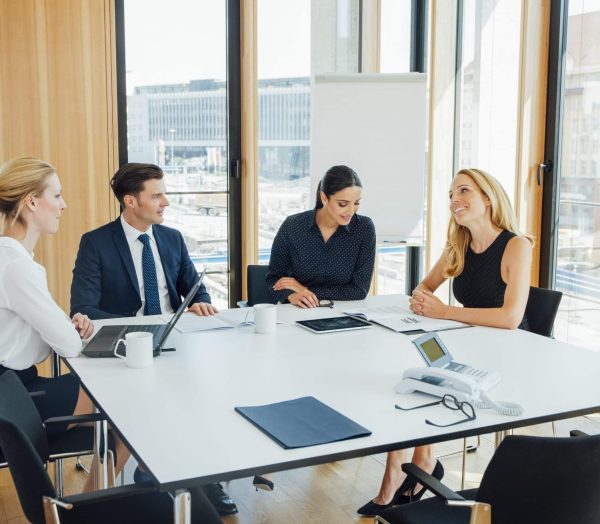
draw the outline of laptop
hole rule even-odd
[[[82,352],[83,355],[94,358],[101,358],[114,357],[115,344],[129,332],[149,332],[153,334],[153,353],[155,357],[160,354],[164,344],[173,328],[196,294],[202,283],[206,271],[202,271],[180,306],[167,324],[141,325],[111,325],[101,327],[96,334],[88,343]]]
[[[500,374],[496,372],[490,372],[457,362],[453,358],[453,357],[436,332],[430,332],[412,341],[428,366],[444,369],[469,377],[477,382],[480,389],[486,391],[500,382],[501,378]]]

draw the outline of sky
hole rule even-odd
[[[161,0],[125,0],[127,92],[131,94],[133,86],[168,83],[182,83],[194,79],[226,79],[226,0],[169,0],[168,4]],[[260,78],[270,78],[294,76],[308,76],[310,72],[310,0],[258,0],[258,73]]]

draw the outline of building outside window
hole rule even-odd
[[[572,343],[598,349],[600,330],[597,320],[600,312],[600,180],[597,170],[600,155],[598,148],[600,133],[595,123],[600,113],[600,0],[587,1],[569,1],[565,63],[564,91],[562,95],[561,163],[559,167],[560,187],[560,197],[555,288],[563,292],[563,298],[555,326],[555,338]],[[577,157],[578,162],[568,160]]]

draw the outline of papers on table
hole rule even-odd
[[[228,328],[234,327],[216,316],[199,316],[194,313],[187,312],[182,314],[175,326],[175,329],[181,333],[187,333]],[[168,321],[171,317],[167,315],[162,318]]]
[[[399,305],[392,305],[373,308],[368,308],[343,311],[347,315],[359,317],[393,330],[397,332],[412,332],[419,331],[426,332],[460,328],[470,326],[457,321],[436,319],[421,316],[415,314],[411,311]]]

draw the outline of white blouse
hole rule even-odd
[[[51,297],[48,288],[45,269],[36,262],[21,243],[9,237],[0,236],[0,365],[17,370],[22,370],[42,361],[49,355],[51,347],[61,356],[70,357],[76,356],[82,351],[82,340],[70,320]]]

